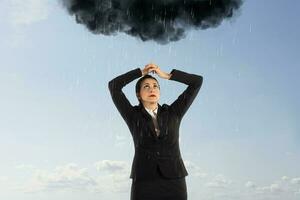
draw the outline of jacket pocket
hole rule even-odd
[[[170,178],[178,178],[183,177],[188,175],[188,174],[185,167],[181,157],[174,157],[176,158],[164,159],[158,159],[158,164],[161,171],[164,176]]]

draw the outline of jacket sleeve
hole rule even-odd
[[[130,116],[132,116],[133,108],[129,101],[125,95],[122,90],[123,87],[135,79],[142,76],[142,72],[140,68],[136,68],[136,69],[130,71],[124,74],[118,76],[110,81],[109,80],[108,86],[112,99],[115,105],[123,118],[126,121],[127,125],[130,121]]]
[[[182,119],[182,118],[194,100],[198,93],[202,85],[203,79],[203,77],[199,75],[194,74],[190,74],[179,70],[174,69],[170,72],[171,76],[169,80],[172,80],[180,82],[188,85],[188,86],[178,97],[170,106],[172,110],[176,113],[179,118]]]

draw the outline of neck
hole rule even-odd
[[[156,101],[155,103],[143,102],[143,106],[147,108],[148,109],[153,110],[158,107],[158,103]]]

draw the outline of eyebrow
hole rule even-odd
[[[159,85],[157,83],[153,83],[153,85]],[[149,85],[149,83],[145,83],[144,85]]]

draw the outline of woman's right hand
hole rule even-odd
[[[142,71],[142,76],[146,75],[147,74],[152,71],[155,72],[154,70],[156,67],[156,65],[151,63],[146,65],[145,65],[144,69],[140,70]]]

